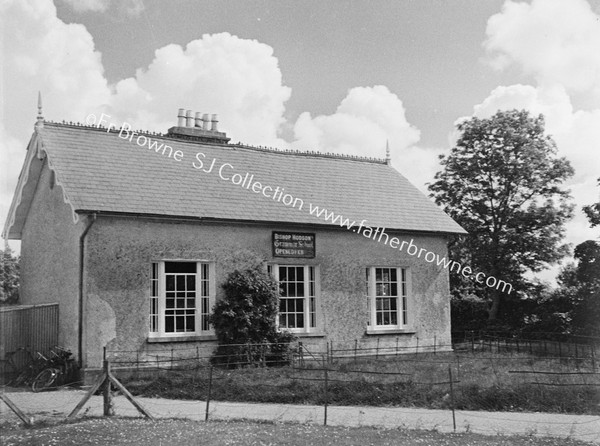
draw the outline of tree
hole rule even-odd
[[[526,273],[539,271],[568,253],[567,246],[561,245],[564,232],[564,224],[572,215],[569,192],[561,188],[562,183],[574,173],[567,159],[556,157],[556,145],[552,139],[544,134],[544,116],[533,117],[526,111],[499,111],[489,119],[470,118],[457,125],[460,136],[448,156],[440,156],[442,168],[429,188],[431,195],[469,234],[453,242],[449,247],[451,256],[479,272],[511,284],[516,294],[511,294],[511,290],[486,287],[471,280],[467,284],[462,278],[453,281],[454,292],[460,294],[466,286],[489,302],[488,319],[493,322],[502,314],[507,315],[511,308],[508,302],[511,298],[514,304],[531,285],[531,281],[526,278]]]
[[[590,222],[591,227],[594,227],[600,225],[600,201],[592,205],[584,206],[583,210],[587,217]],[[598,178],[598,184],[600,187],[600,178]]]
[[[293,338],[289,333],[278,331],[276,323],[280,297],[278,284],[264,269],[260,264],[242,271],[236,270],[230,274],[222,286],[225,292],[225,296],[215,304],[210,320],[215,329],[219,346],[212,358],[213,363],[225,363],[231,365],[240,365],[271,361],[281,362],[286,359],[287,347],[289,343]]]
[[[596,336],[600,335],[600,244],[591,240],[589,240],[578,245],[575,249],[575,258],[578,262],[575,277],[576,296],[575,307],[573,311],[573,328],[576,333]]]
[[[15,303],[19,297],[19,282],[20,276],[19,257],[14,257],[11,248],[6,243],[4,251],[0,249],[0,304],[4,303],[7,304]]]

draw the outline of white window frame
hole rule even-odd
[[[149,302],[148,324],[149,338],[183,338],[193,336],[214,335],[214,330],[212,326],[208,324],[208,329],[203,329],[204,318],[208,317],[215,302],[216,291],[215,270],[215,266],[213,262],[202,260],[195,260],[181,259],[169,260],[152,261],[150,275],[151,282]],[[165,331],[166,308],[166,280],[165,263],[196,263],[195,284],[196,293],[194,331],[176,332],[169,332]],[[208,296],[202,296],[202,282],[207,280],[204,274],[204,268],[205,264],[208,268]],[[203,298],[207,298],[207,303],[203,306]],[[157,287],[152,285],[157,279]],[[158,305],[153,307],[155,300],[156,299]],[[154,313],[154,309],[157,309],[157,313]],[[153,290],[157,288],[157,293]],[[156,271],[157,277],[154,276]]]
[[[279,283],[279,267],[287,267],[304,268],[304,289],[305,289],[303,318],[305,323],[303,328],[296,328],[280,327],[279,322],[279,314],[277,315],[276,324],[279,329],[288,331],[292,333],[304,334],[320,332],[321,317],[320,306],[320,270],[318,265],[298,264],[277,264],[273,263],[267,265],[268,271],[275,280]],[[313,269],[313,281],[310,280],[310,269]],[[311,295],[311,286],[310,282],[314,282],[313,287],[313,295]]]
[[[410,304],[411,288],[411,272],[409,268],[396,266],[371,266],[366,268],[367,308],[367,332],[372,331],[402,330],[407,329],[411,326],[411,308]],[[377,288],[376,273],[377,269],[396,269],[397,296],[389,296],[396,298],[396,318],[397,324],[377,324],[377,320],[376,299],[383,296],[377,296],[376,290]]]

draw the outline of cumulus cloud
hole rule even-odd
[[[277,135],[279,127],[283,122],[284,105],[292,91],[282,84],[282,75],[271,47],[253,40],[242,39],[226,33],[203,36],[187,44],[185,48],[174,44],[158,49],[152,62],[147,69],[138,69],[135,77],[122,80],[115,85],[115,92],[110,101],[109,113],[142,128],[161,131],[175,124],[177,108],[184,108],[204,113],[216,113],[223,117],[222,127],[233,137],[246,143],[266,145],[281,145],[285,144]]]
[[[307,112],[300,114],[294,126],[294,147],[312,150],[378,158],[385,158],[386,143],[389,143],[393,165],[418,186],[424,189],[424,184],[432,179],[438,166],[436,150],[428,150],[416,147],[420,137],[420,131],[407,121],[404,106],[400,98],[385,86],[377,85],[372,87],[358,87],[350,89],[333,114],[314,116]]]
[[[569,241],[576,243],[597,237],[597,231],[590,229],[581,211],[581,206],[598,200],[596,181],[600,171],[600,157],[596,156],[600,143],[600,38],[600,16],[594,13],[585,0],[534,0],[530,3],[519,3],[508,0],[500,13],[490,17],[487,27],[487,39],[484,44],[491,61],[500,69],[515,64],[536,79],[537,85],[516,85],[496,88],[482,103],[475,107],[475,116],[489,116],[499,109],[523,108],[535,113],[543,113],[546,118],[546,130],[556,141],[560,155],[567,157],[571,162],[576,172],[574,177],[568,184],[577,205],[576,217],[568,226]],[[591,107],[585,110],[579,109],[573,105],[573,95],[585,94]]]
[[[600,34],[599,17],[585,0],[534,0],[530,3],[509,1],[504,4],[501,12],[491,17],[487,25],[485,47],[488,52],[490,62],[498,69],[503,69],[514,63],[526,73],[534,76],[539,84],[558,83],[573,92],[592,92],[600,97]]]
[[[37,93],[39,89],[44,95],[44,116],[62,120],[79,120],[91,108],[108,102],[110,90],[104,77],[100,53],[95,50],[92,37],[82,25],[66,24],[56,17],[56,10],[51,1],[40,0],[22,1],[3,1],[0,5],[0,15],[3,26],[3,79],[0,136],[2,143],[0,153],[0,165],[2,181],[0,185],[0,220],[4,222],[16,185],[20,169],[25,156],[27,142],[33,130],[37,109]]]
[[[29,137],[35,117],[38,89],[43,93],[45,115],[67,120],[81,120],[81,116],[92,106],[107,103],[110,96],[110,91],[105,78],[100,53],[95,50],[92,37],[82,25],[64,23],[56,17],[56,9],[51,1],[43,0],[19,1],[14,0],[2,3],[0,13],[2,17],[4,38],[3,69],[5,124],[12,134],[23,139]]]

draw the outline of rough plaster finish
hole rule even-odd
[[[116,337],[116,316],[113,308],[108,303],[98,296],[94,294],[87,294],[87,308],[85,320],[86,331],[89,337],[88,346],[93,350],[100,350]]]
[[[70,206],[64,202],[62,188],[57,185],[51,186],[51,172],[45,162],[23,231],[21,247],[21,300],[22,304],[59,303],[59,343],[77,355],[78,341],[78,294],[79,272],[79,236],[83,230],[83,223],[74,224]]]
[[[365,268],[369,266],[388,266],[409,267],[412,280],[412,288],[409,299],[410,319],[416,334],[381,335],[379,345],[415,346],[418,338],[421,346],[435,343],[450,348],[450,320],[448,274],[446,270],[376,241],[341,229],[313,229],[255,225],[204,223],[171,223],[141,218],[125,218],[100,216],[88,234],[86,256],[86,293],[103,301],[103,315],[90,313],[89,296],[86,311],[87,322],[84,345],[88,355],[85,365],[92,368],[100,366],[103,346],[98,344],[98,328],[102,323],[94,318],[115,318],[116,337],[111,340],[103,334],[102,341],[108,341],[109,350],[122,350],[137,354],[169,350],[184,343],[147,344],[150,277],[150,265],[152,261],[175,259],[206,260],[216,263],[217,299],[222,296],[221,284],[229,272],[258,260],[282,264],[304,264],[319,265],[321,296],[321,327],[324,338],[303,338],[303,344],[322,348],[326,340],[351,343],[357,338],[362,344],[376,342],[378,336],[366,336]],[[271,235],[273,230],[308,232],[315,232],[317,253],[315,259],[289,259],[273,258],[271,251]],[[414,244],[443,256],[447,254],[446,241],[442,236],[405,235],[397,235],[402,240],[414,239]],[[185,347],[208,344],[188,342]]]

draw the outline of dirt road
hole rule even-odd
[[[571,438],[600,444],[600,416],[530,413],[455,411],[456,432],[473,432],[490,435],[507,435],[520,434],[561,438]],[[381,426],[391,428],[422,429],[444,432],[454,432],[452,411],[414,408],[401,408],[330,406],[327,410],[327,424],[341,426]],[[324,410],[323,406],[238,403],[211,401],[209,408],[209,418],[222,420],[235,419],[286,421],[323,424]],[[67,416],[86,393],[81,390],[62,390],[35,394],[30,392],[13,392],[5,393],[22,411],[35,420],[58,420]],[[139,402],[156,418],[184,418],[194,420],[205,420],[206,403],[202,401],[170,400],[158,398],[137,398]],[[126,398],[120,395],[113,398],[115,413],[121,416],[141,416]],[[100,416],[103,412],[103,401],[101,396],[93,396],[77,416]],[[19,422],[18,418],[0,401],[0,423]]]

